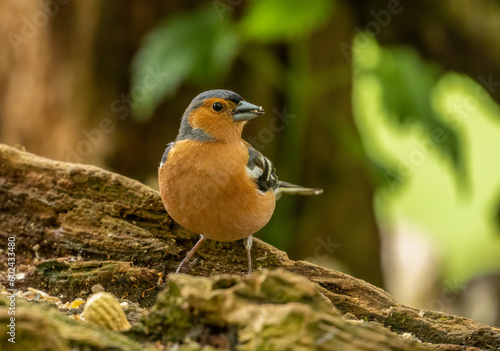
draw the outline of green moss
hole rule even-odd
[[[5,337],[0,338],[0,350],[23,351],[68,351],[77,349],[82,350],[93,350],[98,351],[111,350],[152,351],[152,348],[140,344],[128,338],[119,332],[115,332],[93,325],[72,319],[57,310],[29,303],[21,299],[16,299],[16,313],[15,317],[16,333],[15,344],[9,343]],[[8,301],[6,297],[0,295],[0,333],[5,336],[10,319],[7,308]]]
[[[39,264],[36,266],[36,270],[40,273],[45,276],[50,276],[52,275],[59,276],[60,273],[67,269],[68,269],[68,265],[64,263],[62,263],[56,260],[48,260],[50,261],[43,262]]]
[[[148,331],[152,340],[160,339],[164,342],[181,342],[189,331],[193,328],[196,323],[195,318],[186,307],[181,295],[180,287],[176,284],[169,282],[167,291],[160,293],[155,304],[148,314],[144,315],[141,319],[142,323]]]
[[[334,308],[326,304],[314,285],[306,279],[284,270],[279,269],[274,271],[265,270],[248,277],[213,276],[208,278],[185,275],[170,275],[167,291],[159,294],[157,301],[150,312],[142,317],[141,321],[144,328],[149,334],[152,340],[158,339],[163,341],[180,342],[190,339],[200,343],[208,335],[216,333],[216,338],[226,338],[234,348],[241,350],[270,349],[291,349],[300,344],[309,345],[312,349],[315,338],[311,335],[321,335],[325,332],[320,328],[320,324],[332,324],[331,315],[338,315]],[[230,333],[231,330],[237,331],[233,338]],[[331,314],[323,314],[322,310],[328,310]]]

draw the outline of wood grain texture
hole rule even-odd
[[[0,145],[0,237],[4,243],[8,236],[16,236],[18,264],[27,274],[23,284],[70,296],[77,291],[84,297],[90,294],[90,283],[71,290],[77,275],[95,281],[107,282],[119,277],[135,282],[140,278],[141,294],[130,295],[145,307],[150,306],[153,300],[139,297],[145,290],[158,292],[158,274],[172,273],[181,259],[197,240],[197,235],[186,231],[169,218],[160,199],[159,193],[135,181],[93,166],[52,161],[5,145]],[[290,261],[285,253],[257,239],[253,251],[256,270],[281,268],[308,278],[343,317],[334,317],[370,321],[385,329],[399,334],[411,333],[432,349],[447,350],[488,350],[500,348],[500,330],[474,321],[437,312],[422,311],[399,305],[387,292],[352,276],[302,261]],[[201,259],[190,273],[195,276],[211,276],[219,274],[240,275],[246,271],[246,257],[242,242],[224,243],[209,241],[198,251]],[[107,291],[123,296],[124,284],[108,284]],[[76,263],[62,262],[70,257],[79,257]],[[372,350],[388,350],[374,342]],[[5,283],[5,276],[3,272],[0,283]],[[128,290],[139,289],[130,284]],[[377,335],[377,327],[369,332]],[[3,254],[1,264],[6,264]],[[384,338],[388,335],[384,330]]]

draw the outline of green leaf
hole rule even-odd
[[[247,11],[241,22],[241,33],[250,39],[266,42],[270,42],[289,41],[303,38],[309,35],[315,30],[325,24],[333,13],[335,1],[329,0],[310,0],[306,1],[298,0],[253,0],[250,3]]]
[[[433,93],[442,73],[437,67],[421,59],[416,51],[408,47],[396,47],[394,48],[383,48],[381,57],[374,69],[374,72],[378,78],[382,87],[382,103],[388,116],[403,127],[407,125],[420,124],[429,135],[438,132],[446,136],[445,140],[435,144],[441,152],[453,165],[461,182],[466,181],[466,170],[459,137],[455,130],[443,122],[432,104]]]
[[[226,21],[221,21],[217,13],[210,5],[191,12],[180,14],[167,18],[156,26],[151,32],[147,34],[134,58],[132,67],[131,106],[134,117],[143,120],[151,117],[159,103],[166,97],[173,95],[183,81],[190,80],[200,83],[212,82],[226,74],[236,54],[238,47],[238,37],[231,23]]]
[[[390,116],[396,118],[397,122],[403,124],[417,121],[425,123],[436,119],[436,115],[431,105],[431,93],[440,76],[440,71],[434,66],[423,61],[413,49],[406,47],[400,47],[389,49],[383,49],[381,59],[375,71],[379,79],[383,89],[383,106],[390,112]]]

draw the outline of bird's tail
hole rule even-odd
[[[322,193],[324,189],[314,188],[308,188],[296,185],[286,182],[282,181],[278,181],[278,186],[276,191],[276,195],[278,195],[284,193],[288,194],[309,195],[318,195]]]

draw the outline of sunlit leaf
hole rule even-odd
[[[198,10],[168,18],[156,26],[145,38],[134,59],[132,68],[131,105],[133,114],[136,118],[145,119],[150,117],[159,103],[166,97],[171,96],[185,80],[193,80],[200,84],[218,79],[222,75],[226,74],[237,51],[238,45],[238,37],[231,24],[226,21],[221,21],[217,13],[210,5]]]
[[[331,0],[310,0],[306,1],[298,0],[254,0],[249,3],[247,11],[241,23],[241,30],[248,38],[266,42],[272,42],[299,39],[305,37],[318,28],[326,23],[332,14],[335,2]]]
[[[496,234],[499,235],[500,235],[500,198],[497,202],[494,215],[494,219],[496,226]]]
[[[393,48],[379,48],[380,56],[375,66],[368,69],[377,77],[382,88],[382,104],[387,116],[403,127],[418,124],[425,130],[432,140],[433,134],[438,133],[443,136],[442,140],[432,143],[453,165],[461,181],[466,180],[466,170],[459,137],[455,130],[442,121],[432,104],[433,93],[442,73],[437,67],[423,60],[416,51],[408,47],[397,47]]]

